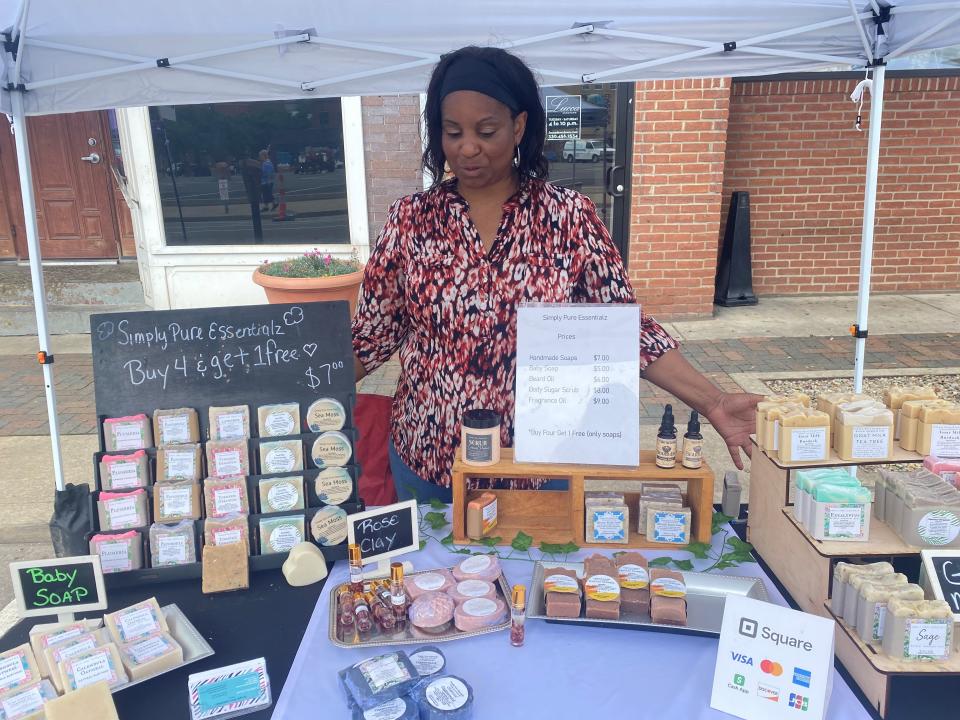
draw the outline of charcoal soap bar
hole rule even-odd
[[[421,679],[419,673],[404,651],[399,650],[369,658],[343,670],[342,681],[355,702],[361,709],[369,710],[390,700],[406,695]]]
[[[414,694],[419,706],[421,720],[467,720],[473,717],[474,696],[472,688],[461,678],[450,675],[444,675],[423,683],[415,689]]]

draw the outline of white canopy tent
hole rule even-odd
[[[334,0],[166,0],[158,4],[117,0],[0,0],[0,27],[6,28],[0,110],[13,118],[42,359],[50,353],[25,116],[134,106],[423,92],[430,70],[442,53],[470,44],[497,45],[521,55],[545,85],[677,78],[759,75],[839,67],[872,67],[872,79],[858,314],[855,385],[861,388],[867,323],[885,59],[954,45],[960,25],[960,1],[882,0],[674,0],[640,3],[622,0],[526,2],[499,0],[454,5],[438,0],[410,0],[404,3],[371,2],[349,6]],[[52,366],[43,363],[57,488],[63,485]]]

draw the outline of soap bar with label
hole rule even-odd
[[[836,451],[843,460],[885,460],[893,455],[894,416],[893,412],[877,402],[875,405],[857,410],[847,410],[842,404],[837,410]]]
[[[137,529],[116,533],[99,533],[90,538],[90,554],[100,556],[101,567],[104,574],[129,571],[143,568],[143,549],[141,533]]]
[[[300,408],[297,402],[259,406],[258,411],[258,428],[260,437],[271,437],[295,435],[300,433]]]
[[[648,542],[675,545],[684,545],[689,544],[692,518],[692,511],[687,508],[657,508],[648,506],[647,512],[646,535]]]
[[[138,450],[132,453],[120,455],[104,455],[101,459],[99,465],[99,477],[101,490],[126,490],[147,487],[149,483],[149,463],[148,458],[144,450]]]
[[[206,545],[219,546],[237,543],[246,543],[249,553],[249,529],[247,515],[233,514],[220,518],[207,518],[204,523],[204,539]]]
[[[420,674],[404,651],[397,650],[361,661],[341,671],[341,681],[357,705],[364,709],[370,709],[387,701],[404,696],[415,687],[420,680]]]
[[[260,509],[261,513],[270,513],[304,509],[305,505],[304,490],[304,481],[302,476],[285,476],[287,477],[260,479],[258,486]]]
[[[912,400],[903,402],[900,409],[900,424],[899,441],[902,449],[910,451],[918,451],[920,414],[928,409],[947,408],[953,406],[949,400]]]
[[[112,643],[101,646],[61,661],[59,668],[64,687],[67,692],[79,689],[97,682],[105,681],[111,689],[125,684],[129,681],[127,675],[122,665],[116,645]]]
[[[468,720],[474,716],[474,695],[473,690],[465,680],[452,675],[445,675],[426,681],[414,688],[412,695],[419,705],[421,720]]]
[[[261,555],[287,552],[305,539],[305,519],[303,515],[290,515],[281,517],[263,517],[259,522],[260,551]]]
[[[805,410],[785,414],[781,421],[778,456],[782,463],[800,462],[819,462],[829,459],[831,422],[829,416],[824,412],[816,410]]]
[[[153,433],[158,447],[168,445],[198,443],[200,439],[199,425],[197,412],[192,408],[180,408],[176,409],[159,409],[154,411],[153,418]]]
[[[949,603],[938,600],[925,600],[915,601],[899,598],[892,598],[888,604],[882,646],[885,654],[901,660],[934,662],[949,660],[952,653],[953,616]]]
[[[915,400],[930,400],[937,399],[936,391],[932,387],[924,386],[907,386],[891,385],[884,393],[883,400],[885,405],[893,411],[895,420],[895,426],[894,439],[899,441],[901,429],[901,409],[904,402]]]
[[[103,422],[103,430],[105,450],[109,452],[144,449],[153,446],[152,429],[150,419],[144,414],[114,418],[106,418]]]
[[[127,671],[131,681],[137,681],[150,677],[183,664],[183,650],[174,638],[166,632],[160,632],[121,646],[120,655],[123,666]]]
[[[917,445],[917,452],[924,455],[933,455],[943,458],[960,458],[960,404],[951,404],[947,406],[934,408],[926,407],[921,410],[919,421],[919,427]]]
[[[173,525],[154,524],[150,528],[149,535],[151,554],[151,567],[157,567],[196,563],[196,547],[193,520],[185,520]]]
[[[259,451],[261,474],[289,473],[303,470],[303,446],[301,440],[284,440],[265,442],[260,442]]]
[[[473,539],[478,540],[493,532],[496,527],[498,519],[498,505],[496,493],[485,492],[477,497],[470,500],[467,505],[466,516],[466,528],[467,536]]]
[[[217,407],[211,406],[208,412],[209,424],[208,431],[209,439],[222,441],[235,440],[244,440],[250,438],[250,416],[249,407],[244,405]]]
[[[352,456],[352,446],[350,440],[345,434],[338,431],[327,431],[322,434],[312,443],[310,456],[316,468],[336,467],[343,467],[349,462]]]
[[[627,544],[629,537],[629,507],[625,504],[605,504],[597,503],[585,506],[585,536],[588,543],[598,543]]]
[[[117,644],[125,644],[133,642],[159,632],[169,632],[166,619],[155,597],[140,602],[104,616],[104,623],[111,636]]]
[[[309,407],[306,414],[306,423],[311,432],[321,432],[343,429],[347,419],[347,414],[345,406],[337,400],[332,398],[320,398],[312,403]]]
[[[84,633],[66,642],[48,647],[44,652],[44,660],[46,667],[51,668],[50,677],[58,692],[64,692],[64,681],[59,672],[60,663],[73,657],[107,644],[112,642],[105,628],[96,630]]]
[[[248,444],[246,440],[233,440],[215,441],[211,440],[206,443],[207,468],[209,477],[222,477],[245,476],[249,474],[249,457]]]
[[[201,447],[199,443],[160,447],[157,452],[157,482],[163,482],[180,480],[199,481],[202,476],[202,456]]]
[[[118,720],[118,716],[109,685],[105,682],[97,682],[49,701],[43,709],[47,720]]]
[[[30,645],[39,670],[42,676],[47,677],[51,676],[51,669],[45,662],[45,651],[49,648],[62,643],[70,642],[84,634],[102,626],[102,619],[63,623],[45,624],[34,626],[30,632]]]
[[[49,680],[42,680],[35,683],[10,692],[0,697],[0,720],[43,720],[45,716],[43,711],[45,702],[58,697],[57,691]]]
[[[764,448],[770,457],[778,457],[779,449],[779,438],[780,424],[784,415],[801,410],[803,406],[792,403],[785,403],[772,406],[763,413],[763,422],[762,427]]]
[[[649,611],[650,596],[649,585],[649,571],[648,562],[645,556],[638,552],[629,551],[618,555],[615,561],[618,569],[618,578],[621,588],[621,611],[628,614],[641,615]]]
[[[127,492],[100,492],[97,503],[99,524],[102,530],[117,530],[144,527],[149,524],[147,494],[142,488]]]
[[[157,483],[153,488],[154,521],[158,523],[172,523],[188,519],[199,519],[201,515],[200,490],[199,483],[189,481]]]
[[[209,478],[205,481],[203,486],[205,507],[207,516],[211,518],[220,518],[238,513],[245,514],[249,513],[249,504],[246,481],[243,477],[220,478]]]
[[[30,644],[26,643],[0,654],[0,694],[38,682],[41,678],[40,669]]]
[[[341,467],[330,467],[319,471],[314,481],[314,487],[316,495],[321,502],[328,505],[339,505],[348,500],[354,492],[354,483],[349,470]]]
[[[544,567],[544,584],[543,588],[546,614],[550,617],[579,617],[581,610],[581,586],[576,571],[560,567]]]

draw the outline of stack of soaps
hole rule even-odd
[[[884,392],[883,403],[895,414],[895,424],[894,439],[899,440],[901,436],[901,409],[904,403],[910,401],[938,399],[936,392],[933,388],[926,386],[907,386],[892,385]]]
[[[859,400],[837,405],[834,411],[834,447],[840,458],[847,461],[860,460],[886,460],[892,456],[895,430],[894,423],[894,413],[884,405],[874,400]]]
[[[923,464],[925,468],[938,475],[946,482],[952,484],[960,489],[960,459],[946,458],[941,458],[932,455],[926,457]]]
[[[799,410],[810,406],[810,398],[805,394],[799,393],[788,395],[775,395],[767,396],[757,405],[756,416],[756,440],[759,447],[767,451],[770,456],[777,457],[779,449],[779,435],[780,421],[786,412]]]
[[[629,509],[622,494],[609,492],[587,492],[585,496],[584,504],[585,508],[585,538],[588,543],[603,543],[626,544],[629,538]]]
[[[795,502],[795,515],[813,537],[818,540],[845,541],[865,541],[869,540],[871,491],[861,485],[860,481],[845,471],[837,468],[821,468],[797,471],[797,490]]]
[[[803,409],[786,412],[780,420],[778,457],[781,463],[814,462],[823,462],[829,459],[831,422],[829,414],[821,410],[802,408]]]
[[[877,485],[878,497],[882,492],[884,499],[884,520],[909,546],[930,548],[960,547],[960,490],[925,468],[917,471],[901,472],[882,470]]]
[[[953,403],[933,407],[927,406],[920,410],[917,444],[917,452],[924,455],[933,455],[939,457],[960,458],[960,404]]]
[[[937,410],[952,410],[955,406],[950,401],[939,399],[923,399],[904,401],[900,409],[900,431],[899,444],[902,449],[915,452],[920,452],[921,422],[921,414],[929,421],[938,416]],[[929,452],[925,454],[937,454],[934,452]]]
[[[901,598],[893,598],[888,602],[886,624],[883,633],[882,645],[884,653],[897,659],[911,661],[948,661],[952,651],[953,617],[949,603],[938,600],[920,600]]]

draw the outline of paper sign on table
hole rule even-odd
[[[249,661],[190,675],[188,679],[189,701],[192,720],[206,720],[210,718],[224,719],[243,715],[269,706],[272,702],[270,683],[264,658]]]
[[[518,307],[517,346],[515,457],[516,461],[635,466],[639,465],[639,371],[640,309],[638,305],[606,304],[529,304]]]
[[[746,597],[728,596],[726,600],[710,706],[718,710],[749,720],[817,720],[824,717],[832,688],[835,622]]]

